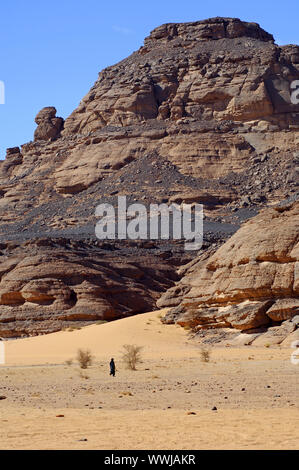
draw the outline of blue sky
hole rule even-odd
[[[52,0],[48,2],[37,0],[12,0],[0,3],[0,81],[5,82],[5,105],[0,104],[0,160],[5,157],[5,148],[22,144],[32,140],[35,127],[34,117],[43,106],[56,106],[59,116],[66,118],[73,110],[95,81],[100,70],[121,60],[140,47],[151,30],[163,23],[194,21],[216,16],[238,17],[246,21],[257,21],[263,28],[272,33],[279,44],[299,43],[298,23],[299,19],[299,0],[272,1],[264,0],[246,2],[238,1],[165,0],[137,1],[66,0]]]

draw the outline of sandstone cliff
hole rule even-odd
[[[112,320],[136,313],[153,310],[161,292],[171,286],[178,277],[173,266],[157,255],[149,255],[141,243],[137,251],[132,249],[131,256],[120,255],[122,248],[115,245],[109,248],[102,242],[91,243],[66,239],[40,239],[19,244],[1,244],[0,320],[0,332],[2,337],[14,337],[47,333],[70,327],[86,325],[92,322]]]
[[[163,322],[176,322],[182,326],[187,325],[200,329],[213,328],[234,328],[244,331],[255,329],[259,327],[274,327],[287,320],[288,329],[285,333],[290,333],[296,329],[296,325],[290,321],[299,313],[299,201],[291,204],[263,210],[260,214],[246,223],[223,245],[211,256],[202,256],[188,268],[185,276],[158,301],[158,306],[174,306],[164,318]]]

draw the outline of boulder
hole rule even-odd
[[[42,141],[46,140],[55,139],[59,136],[63,128],[64,119],[60,117],[56,117],[56,107],[45,107],[36,115],[35,122],[39,125],[35,131],[34,136],[34,141]]]

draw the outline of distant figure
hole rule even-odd
[[[110,365],[110,376],[111,374],[114,378],[115,374],[115,365],[114,360],[115,359],[111,358]]]

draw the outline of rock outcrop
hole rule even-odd
[[[172,306],[163,321],[168,322],[175,322],[183,326],[188,325],[199,329],[216,328],[235,328],[242,331],[252,330],[261,327],[274,327],[285,321],[291,321],[299,312],[299,201],[291,204],[263,210],[260,214],[246,223],[223,245],[211,256],[202,256],[190,266],[183,278],[158,301],[159,306]],[[296,329],[295,324],[288,323],[294,328],[289,333]]]
[[[60,134],[63,127],[64,120],[60,117],[56,117],[56,107],[45,107],[36,115],[35,122],[39,125],[35,131],[34,136],[34,141],[56,139]]]
[[[144,46],[129,58],[103,71],[95,85],[79,106],[66,121],[64,135],[76,132],[94,131],[108,125],[127,125],[149,119],[169,119],[176,121],[185,116],[201,121],[214,119],[219,120],[228,119],[245,121],[262,118],[266,118],[275,112],[265,81],[271,80],[272,63],[276,61],[277,48],[274,44],[273,36],[267,33],[256,24],[242,22],[237,19],[215,18],[193,23],[167,24],[155,29],[145,41]],[[285,70],[282,80],[291,79],[292,73]],[[294,54],[298,53],[298,49],[294,48]]]
[[[35,142],[23,145],[21,151],[23,163],[11,167],[10,181],[15,177],[13,192],[23,193],[23,199],[29,199],[24,182],[31,184],[42,176],[44,188],[38,193],[52,192],[53,196],[76,194],[92,186],[148,153],[155,151],[175,165],[182,174],[215,181],[222,179],[222,187],[218,189],[218,195],[234,186],[238,194],[261,197],[277,202],[294,191],[294,153],[298,150],[299,106],[291,103],[290,88],[292,81],[299,79],[299,46],[277,46],[273,41],[273,37],[257,25],[227,18],[216,18],[193,23],[169,24],[156,28],[145,41],[144,46],[119,63],[102,71],[97,81],[75,111],[65,120],[63,132],[61,118],[55,118],[55,108],[45,108],[37,116],[38,127],[35,134]],[[259,174],[252,174],[251,187],[244,188],[248,164],[260,158],[266,158],[268,162],[265,166],[274,164],[290,182],[287,187],[270,172],[268,186],[264,191],[264,183]],[[9,194],[2,202],[2,206],[10,203]],[[1,184],[8,185],[6,175]],[[188,191],[180,192],[184,199]]]
[[[116,204],[118,195],[127,195],[128,202],[159,203],[203,202],[205,211],[205,251],[216,248],[239,228],[241,223],[256,214],[263,206],[276,204],[283,199],[296,199],[299,162],[299,107],[291,102],[290,87],[292,80],[299,80],[299,45],[278,46],[271,35],[258,25],[231,18],[213,18],[203,21],[162,25],[151,32],[140,49],[117,64],[102,71],[94,85],[71,115],[65,120],[58,118],[54,107],[43,108],[37,115],[34,141],[8,150],[5,160],[0,163],[0,242],[13,244],[3,259],[4,267],[15,259],[26,259],[26,242],[34,240],[37,251],[44,251],[37,243],[38,239],[55,240],[59,238],[86,243],[86,255],[91,257],[91,246],[95,241],[95,208],[100,201]],[[0,286],[3,290],[4,300],[15,299],[18,311],[28,323],[28,329],[15,327],[16,332],[34,332],[37,305],[27,299],[37,298],[60,305],[68,296],[66,287],[72,284],[68,258],[63,261],[69,279],[62,284],[46,272],[40,277],[39,265],[33,265],[20,284],[9,289],[5,279],[11,275],[4,269]],[[150,248],[140,259],[139,269],[155,269],[155,258],[163,259],[171,272],[174,266],[190,261],[191,253],[187,256],[176,243],[149,243]],[[273,317],[284,316],[290,309],[289,303],[270,306],[252,298],[240,316],[239,326],[246,324],[247,317],[260,324],[271,307]],[[135,313],[132,302],[129,308],[119,302],[115,316]],[[0,306],[0,337],[5,320],[9,306],[5,303]],[[104,311],[91,294],[90,319],[94,318],[94,311]],[[129,247],[118,249],[118,257],[126,262],[132,254]],[[40,302],[37,307],[41,318],[49,313],[49,306]],[[112,244],[103,253],[93,255],[109,259]],[[38,331],[51,331],[50,315],[47,328],[38,327]],[[10,335],[19,320],[10,321]],[[158,283],[157,292],[170,286]],[[88,321],[86,315],[82,313],[82,321]],[[82,271],[76,260],[76,271]]]
[[[0,320],[0,337],[16,337],[41,334],[57,331],[63,328],[86,325],[96,321],[107,321],[154,309],[157,300],[163,291],[172,285],[178,278],[175,272],[175,267],[157,255],[148,256],[142,244],[137,251],[132,246],[130,256],[125,256],[121,251],[121,247],[108,247],[103,243],[92,243],[63,239],[42,239],[28,242],[21,245],[1,244]]]

